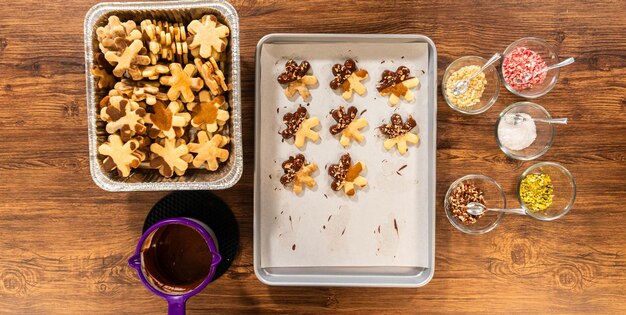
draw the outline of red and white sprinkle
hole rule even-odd
[[[533,74],[539,72],[544,69],[546,65],[541,56],[536,52],[526,47],[518,47],[506,56],[503,61],[503,77],[507,84],[516,90],[521,90],[531,88],[536,85],[542,83],[546,77],[546,73],[543,72],[533,76],[528,82],[524,82],[524,74],[529,73]]]

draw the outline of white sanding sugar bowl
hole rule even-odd
[[[496,140],[499,147],[508,157],[519,160],[533,160],[545,154],[552,145],[554,134],[554,127],[551,123],[533,121],[533,119],[551,119],[549,113],[540,105],[530,102],[517,102],[504,109],[500,114],[496,122]]]

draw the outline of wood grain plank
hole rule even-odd
[[[623,204],[626,193],[626,99],[626,25],[624,1],[429,1],[321,1],[240,0],[232,2],[239,12],[241,32],[244,148],[244,174],[236,187],[215,193],[230,205],[240,225],[241,251],[228,272],[187,304],[190,314],[221,313],[463,313],[472,314],[485,313],[626,313],[626,231],[622,227],[626,214]],[[449,108],[440,96],[438,101],[436,273],[431,283],[420,289],[339,288],[298,288],[268,287],[256,280],[252,266],[255,44],[263,35],[276,32],[365,33],[419,33],[431,37],[438,46],[439,79],[448,63],[464,55],[488,56],[521,36],[540,36],[555,45],[563,56],[574,56],[578,62],[562,71],[560,82],[549,94],[536,100],[554,115],[570,117],[571,124],[557,127],[554,146],[539,160],[562,162],[575,174],[579,189],[575,208],[562,219],[549,223],[508,215],[499,228],[483,236],[464,235],[449,224],[443,210],[443,197],[451,181],[470,173],[481,173],[497,179],[508,195],[509,204],[514,205],[517,176],[532,163],[508,160],[494,142],[494,122],[502,108],[520,100],[501,87],[499,100],[486,114],[465,117]],[[82,27],[85,12],[97,1],[8,1],[0,12],[0,214],[3,232],[0,241],[0,307],[4,312],[72,314],[81,313],[115,314],[164,313],[166,305],[142,286],[126,261],[135,248],[147,211],[165,192],[109,193],[98,189],[89,176]]]

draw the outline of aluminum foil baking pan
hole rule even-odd
[[[243,157],[241,127],[241,109],[239,23],[236,10],[226,1],[164,1],[162,2],[101,3],[94,6],[87,12],[84,23],[85,66],[88,125],[90,171],[95,184],[108,191],[146,191],[169,190],[213,190],[230,188],[239,180],[243,171]],[[157,170],[141,168],[135,169],[128,178],[120,177],[116,172],[106,172],[102,165],[103,158],[97,154],[97,147],[106,140],[107,135],[104,129],[104,123],[97,120],[98,103],[105,94],[94,89],[94,79],[89,70],[92,66],[94,53],[99,50],[95,31],[97,27],[105,25],[109,16],[117,14],[122,20],[132,19],[138,23],[145,18],[161,19],[188,24],[192,19],[199,19],[206,14],[215,14],[219,20],[230,28],[230,32],[228,58],[230,62],[224,71],[226,76],[232,84],[232,90],[228,94],[231,118],[228,127],[231,138],[230,157],[215,173],[202,169],[188,169],[184,176],[177,176],[168,179],[160,175]]]

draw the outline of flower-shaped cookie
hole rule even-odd
[[[187,64],[183,70],[181,65],[177,63],[171,63],[169,67],[172,76],[162,76],[160,79],[160,83],[171,87],[170,88],[167,93],[168,98],[172,101],[178,100],[179,96],[181,100],[186,103],[193,101],[195,97],[194,92],[198,92],[202,88],[204,84],[201,78],[193,78],[197,71],[196,67],[191,64]]]
[[[150,57],[140,54],[140,51],[145,50],[145,49],[141,40],[135,40],[121,52],[109,51],[105,54],[105,59],[115,67],[112,72],[117,77],[122,77],[127,72],[135,80],[140,80],[143,78],[141,70],[139,68],[140,65],[146,65],[150,64]]]
[[[103,166],[105,170],[110,171],[117,169],[120,176],[129,177],[131,168],[136,168],[145,157],[143,154],[137,151],[140,146],[139,141],[132,139],[124,143],[120,137],[120,136],[113,134],[108,137],[108,141],[98,147],[98,152],[103,155],[107,156],[103,161]]]
[[[285,95],[290,98],[294,96],[298,92],[304,100],[310,99],[310,93],[308,87],[317,84],[317,78],[312,75],[306,75],[310,68],[309,62],[305,60],[299,65],[293,60],[288,60],[285,66],[285,71],[278,76],[277,81],[281,84],[287,84],[285,91]]]
[[[331,114],[337,123],[330,127],[330,133],[334,135],[341,133],[340,143],[345,147],[347,147],[353,139],[360,143],[365,139],[360,130],[368,125],[366,118],[356,118],[358,114],[358,111],[356,107],[352,106],[348,108],[347,113],[341,105],[339,108],[331,111]]]
[[[114,51],[120,51],[124,49],[135,40],[141,40],[142,36],[141,32],[137,28],[135,23],[132,19],[122,23],[118,16],[113,15],[108,18],[107,25],[99,27],[96,30],[97,37],[99,42],[99,47],[103,54],[111,50]]]
[[[187,104],[187,109],[193,113],[191,121],[191,125],[195,127],[212,133],[218,130],[218,125],[223,126],[228,120],[230,116],[228,110],[221,109],[228,106],[223,96],[219,96],[213,99],[209,96],[208,100],[202,100],[203,97],[199,97],[201,102],[193,102]],[[208,91],[202,91],[204,92],[208,95]]]
[[[197,153],[192,162],[194,166],[199,167],[204,163],[207,170],[213,171],[217,170],[219,166],[219,162],[223,162],[227,160],[229,156],[229,151],[222,148],[229,143],[229,138],[218,134],[213,135],[210,139],[206,131],[200,131],[197,135],[198,143],[189,143],[189,147],[192,152]]]
[[[146,115],[145,120],[147,123],[152,124],[151,128],[148,131],[148,135],[152,138],[161,138],[165,137],[171,139],[178,137],[181,137],[184,131],[183,127],[187,126],[192,116],[186,112],[180,112],[182,106],[180,102],[176,101],[172,101],[166,109],[165,105],[161,102],[157,101],[153,108],[155,112],[150,114]]]
[[[387,138],[384,143],[385,149],[389,150],[395,145],[401,154],[405,154],[407,151],[407,143],[416,144],[419,142],[419,135],[410,132],[416,125],[416,121],[409,115],[405,123],[403,123],[402,117],[398,114],[393,114],[390,120],[390,124],[384,124],[379,127],[383,135]]]
[[[355,195],[355,187],[363,187],[367,185],[367,180],[359,174],[365,169],[365,164],[361,162],[357,162],[351,165],[352,161],[350,155],[347,153],[340,158],[339,164],[332,164],[328,169],[328,173],[333,179],[330,187],[337,192],[343,188],[346,195],[351,196]]]
[[[122,141],[127,141],[137,134],[145,134],[146,130],[146,127],[144,123],[144,118],[146,114],[145,110],[139,106],[136,102],[130,101],[121,96],[114,96],[109,98],[110,105],[102,108],[100,115],[103,120],[107,122],[106,130],[110,135],[120,130],[120,136]]]
[[[164,139],[157,143],[153,143],[149,146],[152,153],[150,162],[150,166],[158,169],[160,174],[166,177],[171,177],[174,173],[180,176],[184,174],[187,169],[189,164],[193,158],[189,151],[188,147],[183,139]]]
[[[366,92],[366,87],[360,82],[368,77],[368,72],[364,69],[358,69],[354,60],[348,58],[343,65],[339,64],[335,64],[332,69],[334,77],[329,86],[334,90],[341,88],[342,90],[342,97],[346,100],[350,99],[352,96],[354,90],[357,94],[362,95]]]
[[[319,139],[319,134],[311,129],[319,125],[319,118],[315,117],[307,118],[308,112],[304,107],[300,106],[294,113],[286,113],[283,117],[283,121],[287,128],[280,132],[284,140],[295,137],[295,142],[296,147],[300,148],[304,145],[306,138],[314,142]]]
[[[414,96],[410,89],[416,87],[419,83],[419,79],[412,77],[408,68],[404,66],[399,66],[396,71],[386,70],[383,73],[380,81],[376,88],[383,97],[389,95],[389,103],[394,106],[397,105],[401,97],[410,102],[414,97]]]
[[[299,193],[303,191],[303,184],[310,188],[314,187],[316,185],[316,181],[310,175],[317,170],[317,165],[314,163],[308,163],[303,154],[298,154],[295,156],[290,156],[289,159],[282,163],[284,174],[280,179],[281,184],[285,186],[293,182],[293,190],[295,193]]]
[[[188,45],[189,49],[193,50],[199,48],[199,55],[203,58],[207,58],[211,57],[213,51],[218,52],[223,52],[227,45],[227,38],[229,35],[229,29],[227,26],[220,24],[215,15],[204,15],[200,21],[194,20],[188,25],[187,29],[193,36],[189,38]]]

